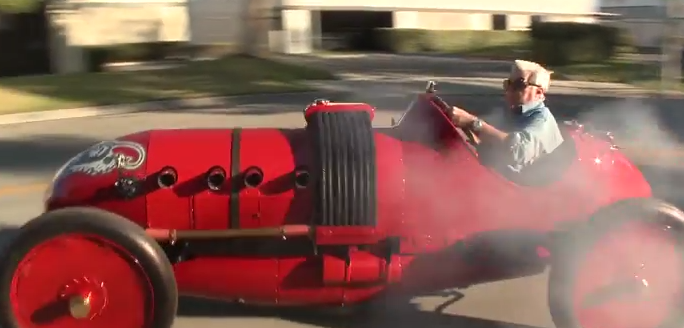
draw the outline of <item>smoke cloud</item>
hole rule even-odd
[[[576,120],[585,126],[586,130],[596,135],[610,131],[614,134],[616,143],[632,162],[637,165],[652,186],[656,197],[669,201],[680,207],[684,207],[684,195],[681,190],[684,183],[684,146],[681,141],[684,130],[678,131],[684,120],[679,121],[671,114],[679,104],[673,101],[665,102],[654,99],[622,99],[614,98],[600,101],[586,99],[584,104],[579,104],[574,108],[554,100],[551,94],[549,103],[561,126],[565,120]],[[487,246],[491,259],[485,259],[497,264],[512,265],[521,264],[537,266],[545,264],[520,257],[528,256],[532,257],[539,256],[537,246],[547,241],[543,237],[520,225],[525,219],[510,217],[506,207],[515,206],[506,200],[520,200],[504,191],[496,191],[485,187],[479,188],[477,184],[465,185],[460,181],[452,181],[447,171],[433,171],[427,170],[412,170],[406,178],[412,184],[406,187],[426,191],[421,193],[412,192],[412,201],[422,204],[423,218],[426,231],[435,229],[459,231],[469,234],[467,220],[478,219],[480,227],[508,227],[507,231],[472,234],[477,237],[469,240],[471,247]],[[634,258],[640,249],[638,240],[624,241],[611,253],[604,253],[605,259],[624,260],[629,264],[635,264]],[[522,201],[528,202],[517,206],[527,206],[548,214],[550,220],[555,212],[567,210],[571,200],[563,199],[541,205],[533,198]],[[410,134],[412,139],[427,141],[435,139],[434,122],[424,116],[425,121],[412,123]],[[572,182],[578,197],[590,197],[597,192],[594,187],[595,182],[590,175],[584,180],[580,179]],[[399,93],[390,86],[383,85],[356,95],[372,104],[384,94]],[[435,168],[435,161],[445,160],[435,155],[405,159],[406,163],[420,167]],[[502,210],[495,217],[463,216],[466,212],[488,207],[497,207]],[[657,267],[655,276],[644,277],[650,284],[671,285],[675,283],[671,274],[657,275]],[[499,122],[504,116],[502,103],[499,109],[489,111],[481,117],[488,121]],[[450,198],[464,193],[455,192],[460,188],[469,188],[471,193],[468,199]],[[657,239],[651,240],[652,234],[646,234],[641,242],[666,247]],[[658,254],[656,250],[649,255],[648,261],[653,266],[658,266]],[[454,167],[442,166],[442,170],[459,170],[464,163],[453,162]],[[606,285],[621,282],[609,277],[602,282]],[[434,201],[434,194],[443,194],[443,201]],[[413,97],[404,96],[401,100],[408,104]],[[486,186],[492,182],[481,179],[481,185]],[[489,101],[494,100],[504,102],[499,97],[490,97]],[[376,124],[384,126],[388,123],[383,121]],[[397,121],[400,115],[393,113]],[[455,258],[452,265],[458,265]],[[632,300],[640,295],[632,295]],[[525,274],[536,273],[532,270]],[[420,91],[419,86],[413,92]],[[540,212],[532,215],[541,216]],[[613,315],[607,312],[602,315]]]

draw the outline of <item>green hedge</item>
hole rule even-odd
[[[544,64],[558,66],[576,63],[596,63],[611,59],[619,51],[630,44],[629,40],[622,31],[615,27],[596,24],[557,22],[534,23],[529,31],[485,31],[451,30],[399,29],[386,28],[373,30],[372,42],[376,44],[378,50],[396,53],[427,53],[431,52],[452,53],[463,55],[479,55],[507,59],[513,58],[532,59]]]
[[[527,50],[529,37],[526,32],[518,31],[482,31],[460,30],[440,30],[406,29],[381,28],[373,30],[373,39],[377,46],[378,50],[396,53],[413,53],[430,52],[453,53],[475,53],[498,47],[516,48]]]
[[[564,22],[539,22],[531,25],[530,33],[532,54],[534,60],[547,65],[564,65],[576,63],[599,63],[613,58],[622,47],[630,45],[627,34],[615,27],[596,24]]]

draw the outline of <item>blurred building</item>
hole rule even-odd
[[[130,43],[186,41],[196,44],[229,44],[248,52],[273,51],[288,53],[307,53],[322,45],[324,41],[349,31],[364,32],[378,27],[453,30],[524,30],[534,21],[559,21],[590,22],[595,20],[594,0],[535,0],[519,1],[489,0],[477,1],[457,0],[433,2],[418,2],[412,0],[164,0],[53,0],[48,10],[51,27],[50,45],[53,65],[59,73],[83,70],[82,47]]]
[[[195,42],[215,41],[239,38],[241,27],[236,26],[237,20],[229,21],[232,15],[246,12],[249,22],[250,30],[241,34],[244,41],[255,43],[269,43],[271,48],[284,52],[307,53],[333,35],[350,30],[366,30],[379,27],[454,30],[526,30],[533,21],[559,21],[590,22],[595,20],[595,0],[539,0],[517,1],[492,0],[476,1],[459,0],[453,1],[417,2],[413,0],[204,0],[189,2],[192,37]],[[229,25],[235,28],[226,29]]]
[[[600,6],[600,10],[607,13],[611,13],[619,15],[615,20],[610,21],[610,24],[626,29],[629,32],[637,46],[645,48],[656,48],[661,46],[664,28],[663,23],[667,17],[666,2],[675,0],[601,0]]]
[[[48,40],[50,50],[52,71],[60,73],[77,72],[85,70],[86,53],[82,50],[86,47],[93,47],[135,43],[168,42],[184,42],[190,40],[187,0],[53,0],[47,8],[47,20],[49,21]]]

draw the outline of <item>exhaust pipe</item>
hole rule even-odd
[[[216,166],[210,169],[206,174],[206,182],[209,189],[213,191],[219,191],[222,187],[226,180],[226,171],[222,167]]]
[[[246,187],[255,188],[259,186],[263,181],[264,177],[264,173],[263,172],[260,168],[256,167],[250,167],[245,171],[244,176],[244,184]]]
[[[178,178],[177,173],[175,169],[171,167],[164,167],[159,173],[157,178],[157,182],[160,188],[169,188],[173,186],[178,180]]]
[[[302,189],[307,188],[310,182],[310,175],[308,171],[305,167],[300,167],[295,170],[295,179],[294,177],[295,187],[298,189]]]

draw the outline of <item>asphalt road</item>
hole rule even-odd
[[[43,189],[54,172],[64,161],[84,148],[98,141],[141,130],[160,128],[255,126],[299,126],[303,124],[301,109],[312,99],[299,96],[288,99],[276,98],[243,99],[219,108],[201,108],[163,112],[154,112],[3,126],[0,132],[0,223],[7,225],[18,225],[39,214]],[[298,327],[363,328],[405,327],[496,328],[551,327],[546,301],[545,274],[537,276],[481,285],[462,291],[462,298],[438,311],[451,297],[436,295],[413,299],[410,305],[399,306],[365,321],[351,321],[338,317],[301,312],[280,312],[249,310],[225,305],[194,300],[182,300],[176,328],[188,328],[202,326],[208,328],[236,325],[249,325],[253,327]],[[679,189],[684,181],[681,159],[676,150],[680,148],[680,125],[682,114],[671,109],[680,106],[678,100],[658,101],[651,99],[629,100],[609,94],[598,96],[555,96],[548,101],[558,116],[573,118],[581,117],[600,127],[618,131],[620,138],[633,147],[625,150],[634,155],[661,197],[683,204]],[[490,71],[497,76],[505,75],[505,68],[475,66],[453,71],[453,67],[429,66],[418,72],[410,66],[393,63],[377,73],[386,75],[386,81],[371,80],[355,82],[356,92],[341,100],[370,102],[379,108],[375,123],[379,125],[389,124],[391,116],[397,116],[410,100],[404,93],[419,91],[423,86],[423,80],[405,81],[410,76],[447,71],[446,75],[478,75],[473,70]],[[447,101],[475,111],[484,116],[493,115],[501,104],[497,89],[490,87],[465,86],[447,82],[443,87]],[[337,67],[341,70],[362,72],[377,66],[362,62],[361,66]],[[642,155],[650,150],[654,155]],[[7,229],[5,237],[12,233]]]

